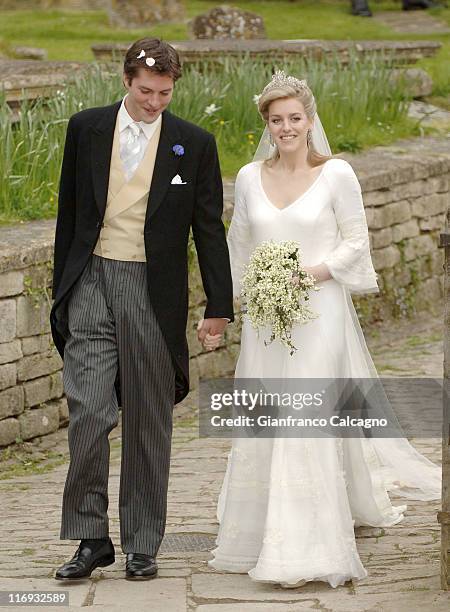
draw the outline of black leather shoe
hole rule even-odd
[[[76,580],[85,578],[90,576],[92,571],[96,568],[109,566],[115,562],[115,551],[111,539],[106,540],[96,539],[82,539],[80,544],[72,559],[64,564],[56,571],[55,578],[59,580]]]
[[[148,580],[156,577],[157,575],[158,567],[155,559],[148,555],[141,553],[127,553],[126,562],[126,579],[131,580]]]

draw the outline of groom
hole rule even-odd
[[[156,557],[165,529],[173,406],[188,394],[189,372],[186,328],[188,305],[188,238],[191,227],[208,304],[197,337],[208,349],[233,318],[232,287],[227,245],[222,220],[222,184],[215,139],[210,133],[169,113],[166,109],[172,97],[175,81],[182,75],[177,51],[161,40],[145,38],[133,44],[125,56],[123,80],[128,93],[123,100],[107,107],[86,109],[69,118],[61,175],[54,255],[52,332],[55,344],[64,361],[63,378],[70,416],[68,435],[70,462],[63,497],[61,539],[81,540],[73,558],[56,571],[57,580],[87,578],[94,568],[110,565],[115,560],[108,522],[109,433],[118,423],[118,406],[122,407],[122,455],[119,502],[121,547],[126,556],[126,579],[148,579],[157,575]]]

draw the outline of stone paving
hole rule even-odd
[[[408,34],[432,35],[435,34],[446,34],[450,33],[450,29],[444,21],[422,10],[414,11],[388,11],[376,12],[373,18],[382,24],[391,28],[394,32]]]
[[[167,538],[159,556],[159,579],[136,583],[124,580],[124,557],[119,547],[118,490],[120,462],[120,427],[111,434],[110,502],[111,535],[116,545],[116,563],[108,568],[95,571],[90,579],[79,583],[63,584],[52,579],[56,567],[72,555],[77,543],[59,540],[60,507],[67,462],[45,472],[17,477],[17,464],[30,464],[47,468],[56,457],[67,457],[66,429],[26,445],[25,460],[23,450],[17,448],[0,465],[1,520],[0,525],[0,590],[69,591],[70,609],[89,607],[99,610],[173,612],[295,612],[304,610],[402,612],[407,610],[448,611],[450,607],[450,593],[439,590],[439,526],[436,519],[439,502],[409,502],[404,522],[390,528],[357,528],[357,545],[362,561],[370,574],[365,580],[333,589],[324,583],[310,583],[300,588],[287,590],[277,586],[255,583],[246,575],[220,573],[209,568],[207,564],[218,526],[215,517],[216,501],[223,476],[229,444],[228,440],[198,439],[195,418],[196,394],[192,393],[186,402],[176,409],[168,509]],[[370,348],[381,375],[442,377],[442,312],[384,326],[367,331]],[[415,440],[417,448],[432,459],[440,462],[440,440]],[[202,536],[207,545],[195,551],[183,550],[179,543],[189,537]],[[68,610],[63,607],[38,606],[42,610]],[[23,607],[8,606],[4,609],[23,610]],[[393,497],[394,502],[401,504],[402,499]]]
[[[450,111],[437,107],[434,105],[418,100],[413,100],[410,104],[408,111],[408,115],[410,118],[420,120],[421,125],[439,128],[444,128],[450,126]]]

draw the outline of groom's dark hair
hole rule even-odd
[[[144,68],[150,72],[169,75],[174,81],[181,77],[181,66],[179,56],[176,50],[169,44],[157,38],[144,38],[135,42],[127,51],[124,62],[124,72],[127,77],[129,82],[137,75],[140,68]],[[145,63],[147,58],[152,58],[156,62],[151,66]],[[141,55],[144,50],[145,55]]]

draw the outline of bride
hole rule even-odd
[[[235,207],[228,238],[235,296],[241,295],[240,280],[253,249],[264,241],[296,240],[300,245],[306,270],[316,278],[322,290],[312,293],[309,303],[317,318],[303,325],[295,324],[292,330],[292,342],[300,349],[291,356],[288,349],[276,341],[266,345],[270,330],[257,333],[244,314],[240,353],[235,374],[238,379],[314,378],[343,379],[376,377],[377,373],[367,349],[349,293],[378,292],[375,273],[370,256],[368,232],[360,186],[352,167],[344,160],[332,157],[316,109],[315,99],[306,82],[278,71],[259,97],[258,108],[266,126],[255,160],[240,169],[235,183]],[[298,586],[312,580],[322,580],[334,587],[367,575],[357,552],[354,528],[361,525],[392,526],[403,519],[406,505],[393,506],[388,495],[389,489],[409,499],[435,499],[440,497],[440,468],[418,453],[406,439],[324,438],[234,438],[219,499],[217,512],[220,525],[214,557],[209,563],[215,569],[249,574],[256,581],[278,583],[286,587]]]

